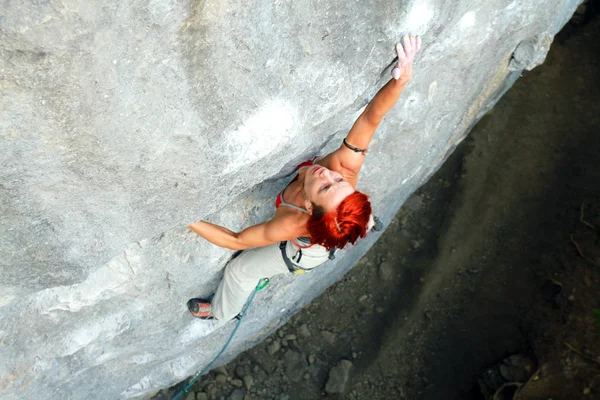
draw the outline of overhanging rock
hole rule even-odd
[[[205,218],[236,230],[272,216],[275,194],[286,184],[285,176],[301,161],[336,148],[369,98],[388,78],[395,43],[406,31],[422,34],[425,43],[416,63],[414,78],[376,134],[358,188],[371,195],[377,214],[386,222],[412,192],[428,179],[473,125],[519,75],[519,68],[529,68],[542,61],[547,45],[572,14],[580,0],[488,0],[368,2],[240,1],[236,2],[132,1],[79,2],[73,1],[5,3],[0,13],[0,81],[2,116],[0,120],[0,254],[0,397],[10,399],[47,398],[51,399],[124,398],[144,396],[195,373],[212,358],[234,325],[190,319],[184,304],[187,298],[212,294],[231,253],[212,246],[184,228],[188,223]],[[223,362],[256,343],[348,270],[376,239],[373,235],[316,272],[298,277],[281,276],[259,295]],[[518,57],[511,56],[520,43],[533,45],[521,47]]]

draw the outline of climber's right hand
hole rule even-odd
[[[398,57],[397,65],[392,70],[392,77],[396,80],[406,81],[410,80],[412,73],[412,66],[415,54],[420,50],[422,44],[421,37],[416,35],[405,35],[400,42],[396,44],[396,50]]]

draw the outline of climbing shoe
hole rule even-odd
[[[212,313],[212,307],[210,301],[204,299],[196,298],[188,300],[187,305],[188,309],[194,317],[206,320],[215,319],[214,315]]]

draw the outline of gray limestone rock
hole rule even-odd
[[[234,379],[230,382],[231,384],[231,385],[239,388],[243,387],[243,381],[238,379]]]
[[[290,381],[295,382],[300,381],[304,372],[308,366],[308,362],[306,356],[302,352],[295,350],[290,349],[284,353],[283,358],[284,366],[286,375]]]
[[[553,40],[553,36],[546,33],[544,34],[535,36],[519,43],[512,56],[509,66],[509,70],[514,71],[519,71],[524,69],[531,70],[544,62]]]
[[[243,379],[245,376],[250,374],[252,370],[252,365],[247,363],[241,363],[243,364],[238,364],[235,368],[235,374],[239,379]]]
[[[396,273],[396,271],[397,267],[394,262],[393,262],[389,260],[382,262],[379,266],[378,271],[379,277],[383,282],[388,281],[392,279]]]
[[[321,332],[321,335],[326,345],[334,345],[336,341],[336,334],[325,330]]]
[[[212,296],[232,252],[213,246],[185,228],[190,223],[204,218],[237,231],[272,217],[275,195],[290,181],[286,177],[298,163],[336,148],[370,98],[389,78],[395,42],[407,31],[422,34],[424,46],[416,61],[414,76],[394,109],[387,115],[372,142],[358,188],[371,196],[374,211],[387,222],[409,195],[434,173],[476,122],[512,84],[521,70],[538,64],[555,33],[568,21],[580,0],[412,0],[372,3],[335,0],[317,4],[299,1],[203,2],[180,0],[77,2],[79,1],[4,2],[0,12],[0,227],[0,397],[7,400],[37,397],[42,392],[47,399],[140,398],[194,374],[210,362],[230,335],[234,321],[203,321],[189,317],[185,304],[189,298]],[[379,236],[373,233],[353,247],[340,251],[332,265],[307,275],[273,277],[270,287],[258,293],[233,341],[218,365],[257,343],[349,270]]]
[[[252,376],[251,375],[247,375],[243,377],[244,388],[245,387],[247,391],[249,391],[253,388],[254,384],[254,380]]]
[[[267,352],[271,357],[281,349],[281,344],[279,340],[274,340],[267,348]]]
[[[303,337],[306,338],[311,336],[310,331],[308,328],[307,324],[302,324],[298,329],[299,334]]]
[[[351,369],[353,365],[350,361],[346,360],[342,360],[338,365],[330,369],[328,380],[326,384],[325,391],[330,394],[342,393],[345,391],[346,385],[348,381]]]
[[[240,389],[234,389],[230,394],[227,399],[230,400],[243,400],[244,398],[244,391]]]

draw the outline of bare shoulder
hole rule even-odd
[[[275,216],[270,222],[272,225],[271,229],[275,230],[278,232],[286,234],[286,236],[294,237],[294,238],[306,235],[308,232],[306,227],[309,217],[308,215],[285,207],[280,207],[276,212]]]
[[[339,147],[341,148],[329,154],[318,161],[317,164],[339,173],[343,176],[345,180],[351,183],[353,187],[356,187],[360,168],[354,168],[353,164],[344,163],[346,155],[346,158],[355,156],[355,154],[344,154],[349,150],[344,147]],[[360,155],[361,158],[365,156]]]

